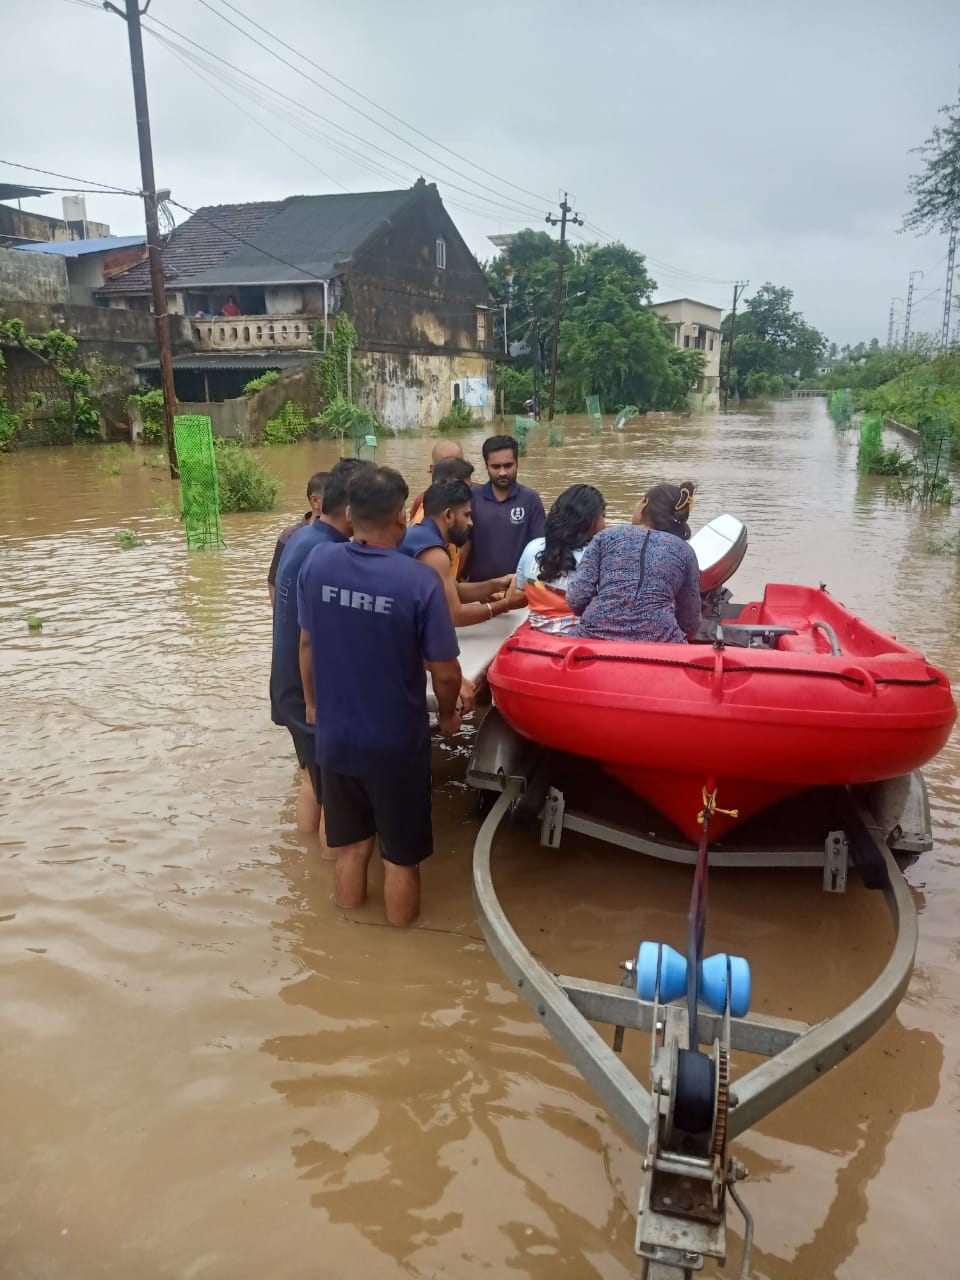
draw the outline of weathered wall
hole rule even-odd
[[[65,260],[57,256],[25,252],[12,249],[0,248],[0,304],[6,311],[7,319],[12,315],[10,304],[35,300],[51,303],[66,302],[69,296],[68,275]]]
[[[108,225],[87,221],[85,237],[83,223],[56,218],[21,210],[6,204],[0,204],[0,243],[7,244],[19,242],[41,242],[105,237],[111,233]]]
[[[6,307],[7,319],[14,315],[22,319],[30,334],[41,334],[52,328],[58,328],[76,338],[84,352],[98,351],[106,363],[128,366],[156,357],[155,325],[150,313],[99,307],[86,307],[40,301],[29,301]],[[193,350],[191,324],[186,318],[170,317],[170,345],[175,355]],[[18,254],[26,259],[34,255]],[[0,288],[0,302],[5,297]]]
[[[239,435],[247,434],[247,411],[248,401],[243,397],[217,402],[178,402],[177,415],[202,415],[210,418],[214,436],[233,440]]]
[[[395,431],[413,430],[435,427],[443,415],[450,409],[453,397],[452,384],[457,383],[462,387],[466,379],[485,379],[487,383],[487,405],[473,410],[478,421],[492,421],[494,416],[494,382],[495,364],[491,357],[478,354],[433,354],[361,351],[358,356],[364,378],[363,399],[381,421]]]
[[[343,308],[356,326],[361,347],[437,349],[452,352],[493,351],[492,324],[482,339],[478,336],[477,307],[493,304],[485,276],[446,211],[434,186],[418,185],[410,202],[373,238],[354,255],[353,264],[347,271]],[[446,267],[437,267],[437,239],[444,241]]]

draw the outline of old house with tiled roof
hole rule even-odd
[[[173,232],[162,253],[170,311],[190,318],[195,349],[174,359],[178,398],[188,401],[220,400],[239,395],[244,382],[264,371],[305,365],[315,357],[314,333],[329,334],[342,310],[357,329],[365,397],[384,422],[397,429],[433,425],[457,398],[492,418],[495,342],[491,298],[484,273],[449,216],[436,189],[421,179],[408,190],[291,197],[278,201],[202,207]],[[101,305],[149,310],[151,295],[146,263],[106,280],[97,297]],[[142,366],[146,377],[155,378],[155,361]]]

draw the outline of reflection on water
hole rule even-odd
[[[142,452],[119,451],[120,476],[110,476],[104,450],[31,451],[0,460],[0,813],[0,955],[5,980],[3,1222],[5,1276],[160,1277],[637,1276],[632,1234],[639,1158],[505,983],[480,938],[470,899],[470,856],[475,829],[462,779],[467,743],[437,747],[436,855],[426,869],[423,927],[402,935],[383,929],[378,902],[346,919],[330,902],[330,869],[292,829],[297,769],[285,735],[270,724],[266,696],[270,633],[265,574],[277,530],[300,513],[306,477],[335,458],[333,445],[263,451],[285,480],[280,511],[224,518],[225,551],[187,555],[178,523],[156,506],[174,487]],[[951,1272],[960,1238],[955,1216],[958,1088],[960,792],[955,741],[928,770],[938,845],[909,872],[922,913],[918,971],[896,1017],[857,1055],[736,1143],[753,1176],[745,1189],[757,1221],[754,1275],[772,1280]],[[573,480],[590,479],[606,493],[611,520],[628,519],[640,491],[658,478],[698,480],[697,524],[730,509],[749,523],[751,550],[736,579],[738,598],[758,597],[766,580],[823,582],[851,607],[916,644],[955,677],[960,669],[955,561],[926,550],[952,526],[950,513],[905,513],[887,503],[881,481],[857,477],[851,441],[836,434],[817,402],[679,423],[636,421],[621,435],[590,436],[585,422],[568,423],[565,448],[547,450],[545,430],[535,432],[521,473],[550,499]],[[690,874],[567,834],[562,851],[540,850],[532,833],[510,830],[496,852],[497,885],[520,932],[548,966],[608,981],[645,935],[682,944]],[[823,896],[815,875],[739,871],[713,877],[709,945],[751,957],[758,1010],[815,1019],[847,1003],[879,970],[891,942],[883,902],[854,885],[844,899]],[[423,486],[431,440],[385,441],[380,455]],[[122,552],[112,534],[135,528],[147,545]],[[646,1045],[627,1036],[627,1061],[644,1073]],[[478,465],[480,431],[463,438]],[[42,632],[27,632],[26,614],[44,618]]]

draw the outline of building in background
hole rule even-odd
[[[68,286],[69,303],[80,306],[108,305],[97,295],[106,282],[147,258],[146,237],[141,234],[130,236],[106,236],[87,239],[56,240],[37,243],[22,243],[13,247],[20,252],[48,255],[61,258],[65,263]]]
[[[174,230],[162,253],[170,312],[190,318],[194,351],[173,361],[178,398],[186,401],[223,400],[241,395],[243,384],[265,370],[302,367],[315,359],[314,332],[332,334],[338,314],[347,314],[357,332],[363,399],[385,424],[396,429],[434,426],[455,400],[464,400],[482,419],[492,420],[496,333],[491,317],[493,302],[484,274],[443,205],[435,186],[421,179],[407,190],[290,197],[285,200],[204,207]],[[111,277],[97,292],[97,301],[112,308],[149,310],[151,293],[146,262]],[[142,366],[148,378],[156,377],[156,361]]]
[[[61,219],[24,210],[20,206],[23,199],[38,198],[50,194],[45,189],[0,183],[0,202],[17,201],[17,208],[9,203],[0,203],[0,247],[10,248],[20,245],[53,241],[82,240],[110,236],[110,227],[106,224],[87,221],[84,196],[65,196],[62,201],[63,215]]]
[[[720,326],[722,309],[688,298],[680,298],[652,304],[652,309],[672,326],[675,346],[682,348],[700,350],[705,358],[704,371],[696,389],[703,398],[703,403],[708,406],[718,403],[720,382],[721,334]]]

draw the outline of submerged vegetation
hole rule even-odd
[[[122,549],[131,549],[145,545],[145,541],[135,530],[117,530],[114,536],[118,546]]]
[[[216,463],[221,513],[227,514],[241,512],[272,510],[282,481],[264,465],[253,451],[239,444],[216,441]]]

